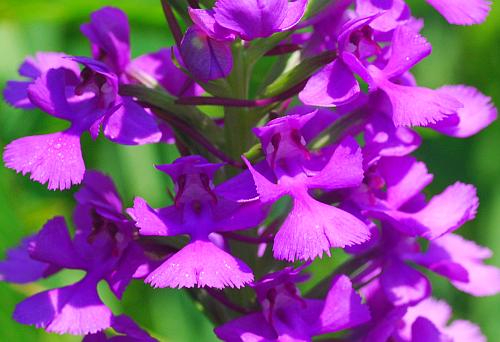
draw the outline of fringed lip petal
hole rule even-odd
[[[187,245],[178,252],[168,259],[148,276],[145,281],[155,287],[161,288],[168,287],[176,288],[209,287],[221,289],[227,287],[241,288],[250,283],[253,279],[253,275],[251,269],[240,260],[234,257],[213,244],[212,242],[200,240],[195,240]]]
[[[19,173],[26,174],[31,173],[30,178],[42,184],[48,183],[49,190],[64,190],[69,189],[72,185],[81,183],[84,176],[85,167],[81,152],[80,139],[80,134],[70,129],[66,131],[44,135],[23,137],[12,142],[5,147],[3,158],[4,162],[7,167],[15,170]]]

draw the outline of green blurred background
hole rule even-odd
[[[0,0],[0,89],[7,79],[17,79],[17,68],[26,55],[31,55],[38,51],[61,51],[75,55],[89,55],[88,43],[79,32],[79,24],[88,21],[89,13],[105,5],[118,6],[130,15],[133,56],[156,50],[172,43],[158,0],[122,0],[118,1],[80,0]],[[500,124],[496,123],[472,139],[461,140],[440,136],[428,131],[421,131],[426,139],[417,156],[428,164],[429,170],[435,174],[435,180],[429,188],[429,193],[438,193],[448,185],[459,180],[477,185],[481,203],[477,219],[465,225],[459,233],[499,252],[500,244]],[[449,84],[464,83],[472,85],[493,97],[495,103],[500,104],[500,9],[497,5],[484,25],[469,27],[450,26],[431,8],[420,0],[409,1],[416,16],[425,18],[426,26],[424,34],[434,46],[433,54],[415,68],[415,74],[420,84],[433,87]],[[105,285],[99,290],[116,314],[122,312],[130,315],[162,341],[215,341],[210,323],[183,292],[174,290],[154,290],[140,282],[135,282],[128,290],[121,303],[114,300]],[[169,184],[166,178],[154,170],[153,164],[171,162],[177,155],[172,147],[156,146],[126,147],[112,144],[101,138],[94,142],[86,135],[83,139],[84,156],[88,168],[97,168],[113,176],[126,205],[130,206],[134,196],[144,196],[155,206],[166,205],[167,197],[164,191]],[[73,207],[72,192],[50,192],[43,186],[2,167],[0,173],[0,258],[3,258],[7,249],[18,244],[22,237],[36,231],[50,218],[56,215],[65,215],[69,219]],[[18,286],[0,283],[0,341],[79,341],[78,337],[51,335],[31,327],[19,325],[10,319],[15,305],[25,297],[43,289],[71,283],[81,275],[77,272],[67,271],[35,285]],[[434,283],[434,295],[451,303],[454,308],[454,318],[468,319],[479,324],[490,341],[499,341],[500,297],[474,298],[458,292],[443,279],[435,278]],[[64,123],[38,111],[22,112],[0,103],[0,148],[17,138],[27,135],[53,132],[63,127]],[[315,265],[317,272],[314,279],[320,279],[331,266],[331,260],[325,259]],[[500,251],[490,262],[496,265],[500,265]],[[340,260],[342,256],[335,252],[333,256]]]

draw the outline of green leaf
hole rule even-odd
[[[140,102],[144,102],[167,112],[171,115],[186,122],[200,132],[215,145],[220,146],[223,144],[223,136],[222,129],[215,124],[212,119],[193,106],[175,104],[173,98],[165,92],[156,89],[152,89],[139,85],[124,85],[120,87],[120,94],[126,96],[131,96],[137,98]]]
[[[287,90],[305,80],[313,74],[317,70],[323,66],[331,62],[335,59],[336,55],[334,52],[326,52],[317,56],[303,60],[297,65],[294,68],[283,74],[267,87],[264,93],[264,97],[270,97],[275,96]]]

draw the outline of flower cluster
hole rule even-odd
[[[18,70],[24,80],[7,82],[3,97],[12,106],[26,110],[36,108],[70,123],[66,131],[23,137],[6,145],[3,157],[5,165],[56,191],[82,183],[75,194],[74,233],[61,216],[50,219],[38,233],[28,237],[0,263],[0,280],[20,284],[36,281],[66,269],[84,270],[85,276],[75,284],[38,293],[18,304],[13,315],[15,321],[57,333],[83,335],[84,341],[155,341],[128,316],[114,314],[99,297],[96,285],[104,280],[119,300],[131,281],[139,279],[156,288],[190,288],[216,326],[214,332],[223,341],[310,341],[316,336],[338,332],[339,341],[484,341],[479,326],[458,319],[450,324],[451,308],[443,301],[433,298],[428,272],[442,276],[459,290],[478,297],[500,293],[500,269],[484,263],[493,253],[454,232],[475,217],[479,203],[474,186],[458,182],[429,198],[423,192],[433,179],[425,164],[411,156],[421,143],[421,137],[412,127],[419,126],[462,139],[476,134],[495,120],[498,114],[489,97],[466,85],[447,85],[435,90],[419,86],[409,70],[432,52],[430,43],[419,33],[424,23],[413,16],[405,0],[336,0],[330,1],[282,0],[205,1],[162,1],[162,8],[177,45],[131,59],[128,17],[119,9],[106,7],[94,12],[80,30],[90,43],[92,57],[72,56],[57,52],[40,52],[26,59]],[[106,138],[117,144],[175,144],[182,156],[170,164],[155,166],[173,180],[174,188],[166,207],[154,209],[140,196],[125,210],[111,178],[97,171],[86,171],[79,139],[87,131],[94,140],[101,130]],[[485,0],[428,0],[451,24],[475,25],[486,19],[491,3]],[[297,284],[309,281],[310,266],[317,258],[330,257],[334,248],[343,249],[351,258],[302,295]],[[266,78],[252,73],[255,64],[265,63],[267,56],[279,56]],[[223,107],[224,117],[219,119],[203,111],[206,105]],[[251,287],[235,302],[235,291],[245,286]],[[177,17],[184,18],[188,27],[183,35]],[[260,82],[258,89],[250,89],[250,79]]]

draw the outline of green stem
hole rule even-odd
[[[254,118],[250,109],[246,108],[238,108],[224,107],[224,123],[227,153],[234,159],[239,159],[242,154],[252,146],[253,140],[251,129],[254,123]],[[241,43],[235,45],[233,49],[233,57],[234,61],[233,68],[233,72],[228,78],[228,82],[230,86],[231,96],[238,99],[248,99],[250,75],[251,70],[246,61],[244,48]]]

